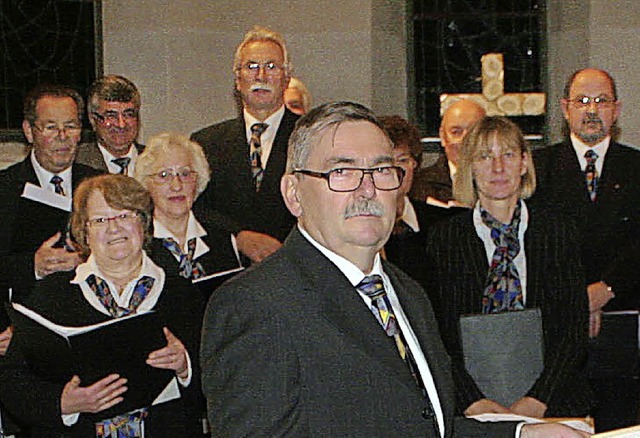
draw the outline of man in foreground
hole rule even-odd
[[[379,253],[391,233],[395,220],[397,192],[405,172],[395,165],[391,142],[370,110],[353,103],[333,103],[316,108],[300,121],[291,137],[286,173],[281,180],[281,192],[287,206],[298,222],[282,249],[253,269],[220,287],[210,300],[204,321],[202,344],[202,378],[212,430],[218,435],[373,436],[384,435],[442,437],[518,436],[524,437],[545,436],[581,437],[586,436],[561,425],[519,426],[514,423],[482,424],[469,419],[453,418],[454,404],[450,363],[439,336],[430,303],[417,283],[390,264],[381,261]]]

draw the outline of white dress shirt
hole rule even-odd
[[[247,160],[249,160],[250,153],[251,128],[255,123],[265,123],[268,125],[267,129],[263,132],[260,138],[262,151],[261,156],[262,169],[266,169],[271,150],[280,124],[285,112],[285,106],[283,106],[263,121],[258,120],[245,110],[243,111],[245,124],[245,130],[247,142]]]
[[[108,170],[112,174],[118,174],[121,172],[122,168],[111,160],[118,158],[120,158],[113,155],[104,147],[98,143],[98,148],[102,155]],[[134,144],[132,144],[129,149],[128,153],[121,157],[127,157],[131,159],[127,167],[126,175],[130,176],[134,175],[135,166],[135,162],[138,155],[138,151]]]
[[[33,151],[30,153],[30,158],[41,188],[48,190],[55,193],[55,186],[50,182],[52,177],[56,175],[62,178],[62,182],[61,185],[64,191],[66,197],[71,198],[73,190],[72,185],[72,166],[71,166],[59,173],[53,173],[43,168],[37,160]]]
[[[572,133],[570,136],[572,145],[579,161],[581,170],[584,172],[587,164],[587,161],[584,154],[589,150],[593,150],[598,156],[595,164],[598,175],[602,174],[603,167],[605,156],[610,144],[611,137],[607,137],[600,142],[593,146],[588,146]]]

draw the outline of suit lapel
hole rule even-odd
[[[359,349],[371,358],[371,363],[381,367],[386,376],[399,381],[409,389],[416,391],[417,387],[406,366],[400,357],[393,339],[387,336],[371,311],[366,305],[358,293],[339,269],[308,242],[296,229],[290,235],[285,246],[291,262],[300,267],[301,285],[312,301],[318,304],[322,316],[342,334],[352,341],[354,347]]]

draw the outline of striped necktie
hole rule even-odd
[[[596,161],[598,158],[598,154],[590,148],[584,155],[587,162],[585,169],[585,179],[589,196],[591,201],[596,202],[597,188],[599,177],[596,166]]]
[[[260,186],[264,175],[264,168],[262,164],[262,157],[261,136],[268,127],[268,124],[262,123],[256,123],[251,126],[250,153],[250,163],[256,192],[260,190]]]

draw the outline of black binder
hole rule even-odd
[[[544,365],[543,336],[540,310],[536,308],[494,314],[461,316],[460,321],[460,329],[465,365],[467,371],[487,398],[494,400],[507,407],[525,395],[541,374]]]
[[[117,374],[128,379],[126,385],[128,389],[123,395],[124,400],[111,408],[95,415],[99,418],[108,418],[150,405],[172,380],[176,376],[173,371],[151,367],[145,363],[149,353],[165,346],[167,342],[162,330],[164,324],[157,313],[151,312],[137,314],[86,327],[62,327],[37,314],[36,318],[43,318],[40,322],[27,315],[31,310],[15,304],[8,309],[14,328],[13,344],[15,348],[19,348],[32,370],[40,377],[53,382],[68,382],[74,374],[81,378],[81,386],[88,386],[111,374]]]

